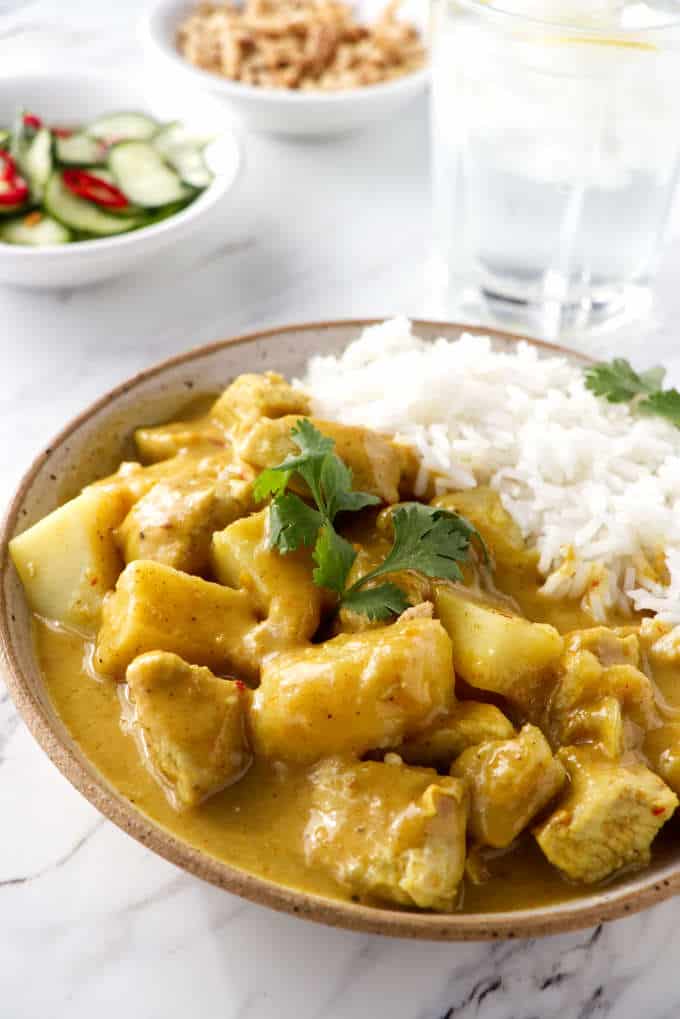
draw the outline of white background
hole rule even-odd
[[[444,1019],[532,1019],[600,1017],[670,1019],[680,1014],[676,931],[680,918],[680,903],[670,903],[605,928],[546,940],[475,946],[415,944],[334,931],[266,911],[201,883],[146,851],[103,819],[68,784],[33,743],[3,692],[0,696],[0,1019],[107,1019],[126,1015],[133,1019]],[[429,202],[426,103],[423,99],[394,121],[363,135],[322,142],[293,143],[260,138],[246,138],[247,166],[238,191],[208,232],[132,277],[82,290],[32,293],[0,289],[0,499],[4,502],[33,455],[67,419],[102,392],[143,366],[196,344],[267,325],[320,318],[439,313],[428,297],[427,270]],[[144,70],[133,32],[139,4],[121,0],[115,5],[54,2],[0,4],[0,70],[82,64],[124,73]],[[598,340],[598,348],[631,354],[642,367],[661,360],[676,374],[680,309],[676,269],[680,245],[673,245],[663,266],[655,314],[642,325]]]

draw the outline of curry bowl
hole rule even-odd
[[[289,327],[233,338],[189,351],[139,374],[100,399],[66,426],[29,468],[13,498],[0,533],[0,648],[5,678],[18,711],[41,747],[66,777],[104,815],[152,851],[206,881],[255,902],[317,922],[354,930],[393,936],[446,941],[496,939],[545,935],[590,926],[640,910],[675,894],[680,887],[680,846],[655,853],[649,868],[619,877],[615,883],[574,891],[562,901],[546,899],[534,907],[509,910],[506,906],[482,912],[421,913],[406,909],[377,907],[311,891],[296,884],[270,880],[266,864],[252,871],[232,865],[192,845],[128,799],[92,763],[68,731],[51,700],[40,668],[28,604],[8,551],[8,542],[75,494],[85,485],[112,471],[129,450],[133,429],[166,421],[186,410],[200,394],[211,394],[241,373],[273,370],[290,377],[301,375],[309,358],[317,353],[338,353],[371,322],[342,321]],[[452,340],[464,333],[490,335],[496,350],[512,350],[519,337],[507,333],[449,323],[414,322],[415,334],[427,341],[441,336]],[[529,339],[540,355],[559,352],[580,363],[582,356]]]

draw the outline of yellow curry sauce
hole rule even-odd
[[[119,642],[114,653],[103,647],[96,599],[91,600],[90,592],[67,605],[64,619],[53,612],[54,621],[45,621],[45,603],[39,597],[53,597],[53,591],[32,593],[31,583],[36,577],[22,568],[22,549],[12,551],[36,611],[34,626],[38,655],[49,693],[60,717],[89,760],[110,783],[139,810],[184,841],[214,857],[282,884],[341,899],[359,899],[377,905],[423,906],[437,909],[458,908],[468,913],[523,908],[581,896],[595,873],[577,863],[574,870],[587,876],[577,881],[549,862],[531,834],[536,822],[549,825],[565,803],[564,817],[578,811],[580,774],[589,775],[590,754],[598,768],[633,768],[629,773],[640,786],[639,801],[655,816],[654,831],[672,814],[675,801],[672,791],[645,767],[653,764],[671,786],[676,789],[676,733],[673,727],[680,704],[676,686],[678,667],[672,658],[653,660],[646,642],[638,680],[618,658],[605,662],[607,651],[596,651],[604,657],[599,668],[607,670],[608,693],[590,714],[592,698],[571,708],[567,723],[561,715],[556,720],[547,714],[547,690],[556,690],[571,667],[564,665],[566,650],[555,665],[545,669],[531,687],[508,696],[488,684],[486,688],[476,687],[474,670],[457,670],[455,688],[457,700],[494,706],[506,716],[503,721],[509,730],[504,743],[474,742],[445,761],[429,760],[418,741],[441,721],[441,714],[414,723],[405,740],[390,744],[363,745],[361,752],[354,754],[344,746],[329,745],[337,738],[337,729],[328,728],[328,758],[334,761],[330,772],[321,773],[316,759],[300,761],[300,750],[292,748],[287,760],[285,735],[278,738],[276,757],[258,751],[257,735],[244,735],[246,755],[251,753],[249,743],[255,740],[256,748],[251,765],[231,774],[227,787],[190,802],[179,803],[167,775],[159,775],[158,761],[152,763],[141,739],[133,734],[135,720],[125,683],[125,668],[114,676],[119,654],[127,667],[133,653]],[[280,462],[287,455],[286,432],[277,423],[304,412],[281,379],[272,384],[272,394],[262,382],[250,393],[236,381],[219,400],[211,417],[140,431],[136,437],[139,456],[150,468],[123,468],[116,476],[99,484],[107,493],[107,506],[116,503],[120,475],[126,478],[126,490],[135,489],[123,519],[111,527],[120,561],[111,567],[112,573],[104,582],[98,574],[87,581],[96,595],[101,582],[109,592],[123,566],[153,561],[154,557],[173,571],[189,563],[194,574],[229,586],[230,580],[244,580],[245,575],[231,574],[229,564],[214,558],[215,534],[232,533],[242,535],[257,525],[238,522],[257,518],[253,515],[264,511],[252,503],[252,479],[260,469]],[[346,872],[338,862],[344,846],[351,843],[353,829],[312,857],[305,854],[305,843],[316,836],[312,819],[327,807],[331,811],[339,796],[332,768],[351,772],[350,794],[360,798],[364,787],[371,792],[374,772],[369,769],[388,767],[380,763],[387,750],[419,765],[435,763],[441,776],[458,776],[450,779],[397,762],[399,767],[408,770],[414,792],[410,793],[422,807],[434,783],[442,796],[473,798],[488,795],[485,788],[475,793],[476,761],[495,754],[516,751],[517,743],[530,728],[555,769],[555,785],[536,801],[535,813],[519,823],[517,835],[498,838],[498,827],[489,833],[490,844],[483,845],[486,815],[476,820],[468,814],[468,851],[466,872],[453,905],[437,894],[425,902],[405,900],[403,892],[393,893],[383,873],[379,880],[352,877],[351,868]],[[393,578],[402,584],[412,604],[435,604],[435,616],[446,617],[446,597],[460,598],[470,588],[472,605],[507,616],[549,625],[562,635],[576,631],[595,632],[595,622],[577,603],[551,600],[541,594],[534,556],[524,548],[514,526],[492,494],[479,489],[476,493],[456,493],[438,502],[469,517],[490,546],[495,562],[493,579],[474,562],[464,568],[465,586],[426,581],[414,575]],[[232,681],[235,674],[243,675],[254,690],[258,685],[257,669],[249,675],[249,655],[253,649],[265,659],[284,661],[291,655],[293,676],[298,647],[309,647],[313,658],[322,641],[342,640],[342,634],[354,634],[361,642],[376,632],[376,626],[343,610],[338,615],[333,612],[333,600],[327,593],[319,598],[321,624],[310,623],[315,632],[302,637],[286,627],[284,618],[273,619],[277,612],[283,617],[295,591],[285,589],[278,609],[270,595],[263,605],[261,592],[246,584],[247,598],[251,599],[257,627],[271,621],[270,629],[259,633],[254,645],[247,630],[242,653],[243,671],[230,667],[218,669],[210,655],[220,656],[220,650],[196,654],[195,667],[210,664],[213,672]],[[382,446],[370,437],[358,443],[357,430],[350,436],[336,430],[333,434],[339,455],[353,467],[356,487],[381,492],[384,503],[403,497],[404,477],[413,475],[412,463],[402,470],[401,482],[381,460]],[[354,569],[365,572],[385,555],[390,544],[378,510],[368,509],[349,518],[342,525],[343,532],[359,552]],[[218,511],[208,498],[211,508],[206,511],[202,495],[214,484],[215,472],[207,471],[199,485],[196,480],[197,465],[223,445],[230,451],[229,499],[241,500],[240,509],[222,499]],[[191,500],[193,533],[189,542],[162,533],[176,517],[174,498]],[[408,828],[404,836],[407,855],[413,852],[413,844],[439,853],[441,839],[433,846],[420,833]],[[673,840],[675,823],[666,824],[653,846],[654,858],[664,855]],[[624,627],[614,639],[622,648],[626,635],[635,634],[639,620],[608,619],[610,627]],[[619,851],[626,868],[646,862],[646,844],[631,854],[625,845]],[[619,757],[612,757],[597,740],[612,730],[621,741]],[[275,440],[267,450],[261,427],[263,421],[277,422]],[[313,589],[305,573],[299,571],[299,598],[308,600]],[[40,540],[31,547],[31,565],[41,581]],[[374,824],[387,823],[380,811],[384,806],[387,820],[393,817],[390,795],[386,793]],[[439,626],[436,622],[415,621],[409,641],[417,641],[420,628]],[[608,647],[606,640],[590,644],[587,636],[574,652],[578,657],[579,649]],[[156,496],[145,510],[135,509],[156,485]],[[459,649],[453,636],[454,661],[466,663],[465,648]],[[630,691],[647,682],[652,699]],[[650,738],[657,741],[651,763],[646,756]],[[282,665],[267,689],[287,676]],[[168,484],[161,505],[158,501],[158,485]],[[612,813],[613,823],[620,828],[626,816]],[[608,711],[619,720],[619,728],[610,727]],[[428,834],[439,815],[434,808],[434,820],[424,822]],[[247,716],[254,694],[245,691]],[[149,523],[148,534],[139,523],[139,513]],[[323,753],[311,751],[311,758],[323,758]],[[601,877],[607,880],[618,875],[618,871]],[[98,622],[93,628],[86,625],[94,617]],[[104,671],[98,669],[98,661],[107,663]],[[100,519],[98,536],[106,530]],[[550,703],[560,705],[557,692]],[[657,736],[644,735],[646,726]],[[140,648],[141,653],[153,650],[153,646]],[[492,842],[509,841],[502,848]],[[175,645],[158,650],[176,651]],[[368,760],[368,764],[360,765],[358,759]],[[305,700],[297,708],[304,712]],[[294,626],[302,625],[298,615]],[[109,607],[114,596],[107,595]],[[279,556],[274,550],[265,555]],[[186,661],[193,661],[190,651]]]

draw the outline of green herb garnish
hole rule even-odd
[[[627,359],[616,358],[608,363],[604,362],[585,368],[586,387],[596,395],[605,397],[608,402],[615,403],[626,402],[640,396],[648,396],[660,390],[665,373],[663,368],[657,367],[641,374],[635,372]]]
[[[612,403],[632,402],[635,409],[643,413],[663,417],[675,426],[680,428],[680,393],[676,388],[665,389],[661,388],[666,371],[661,367],[657,367],[640,374],[636,373],[626,359],[617,358],[608,363],[601,363],[585,369],[586,387],[596,395],[602,396]]]
[[[306,419],[301,419],[291,431],[291,439],[299,451],[276,467],[263,470],[256,482],[254,492],[257,501],[273,496],[270,508],[269,545],[285,555],[303,545],[311,547],[315,566],[313,576],[315,583],[337,593],[341,604],[374,620],[384,620],[409,608],[409,602],[399,587],[389,582],[368,588],[367,584],[390,573],[411,570],[433,577],[454,580],[463,579],[459,563],[468,561],[471,542],[477,541],[486,563],[490,558],[482,538],[472,524],[456,513],[416,503],[404,503],[393,513],[394,541],[389,554],[381,564],[347,588],[347,579],[356,557],[355,547],[335,530],[334,521],[339,512],[356,511],[381,502],[375,495],[352,490],[352,472],[335,453],[333,440],[324,436]],[[286,490],[295,473],[304,480],[316,507],[312,507],[297,495]]]

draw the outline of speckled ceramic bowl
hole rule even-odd
[[[288,375],[300,374],[310,354],[341,350],[368,322],[337,322],[293,327],[240,337],[199,348],[165,362],[137,376],[111,392],[67,425],[30,467],[12,501],[0,534],[0,657],[9,688],[20,714],[41,746],[66,777],[107,817],[150,849],[201,878],[251,900],[308,919],[350,929],[407,937],[438,940],[479,940],[543,935],[597,924],[649,906],[674,894],[680,889],[680,845],[675,855],[657,860],[650,868],[561,904],[512,912],[436,915],[375,908],[323,898],[278,885],[211,858],[173,836],[134,807],[99,775],[70,737],[49,702],[32,646],[29,611],[17,576],[9,560],[7,543],[15,533],[34,523],[87,482],[113,469],[134,427],[163,420],[180,411],[191,393],[214,390],[240,372],[276,369]],[[415,330],[425,338],[457,337],[464,329],[458,325],[419,322]],[[511,346],[517,339],[507,334],[495,333],[499,346]],[[488,333],[489,329],[467,330]]]

